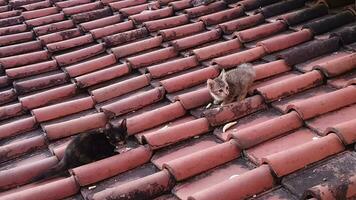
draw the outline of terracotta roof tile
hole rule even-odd
[[[151,111],[143,113],[143,114],[132,117],[128,119],[127,120],[127,133],[130,135],[134,134],[139,132],[153,127],[180,117],[184,115],[186,111],[185,110],[182,105],[178,102],[176,102]],[[150,121],[144,120],[145,119],[150,119]],[[138,122],[146,122],[144,123],[136,123]],[[159,112],[159,115],[155,114]]]
[[[150,81],[150,77],[146,75],[142,75],[140,76],[134,77],[118,83],[109,85],[105,87],[99,88],[91,91],[91,93],[96,102],[102,102],[122,95],[131,92],[148,85]]]
[[[156,88],[151,90],[134,95],[130,97],[128,97],[120,101],[114,102],[104,106],[100,108],[107,116],[111,116],[112,117],[124,114],[138,109],[154,103],[163,99],[164,98],[165,90],[162,88]]]
[[[134,54],[158,47],[162,44],[162,40],[163,40],[161,36],[158,36],[151,38],[135,42],[126,45],[118,46],[120,47],[115,47],[111,49],[114,55],[118,58],[126,57],[126,56]]]
[[[50,16],[45,16],[29,20],[26,20],[26,24],[31,27],[36,27],[45,25],[50,24],[55,22],[59,22],[64,20],[65,19],[65,15],[62,13],[57,13],[59,14],[48,15]]]
[[[187,15],[185,13],[184,15],[174,16],[162,19],[154,20],[146,22],[143,23],[146,28],[151,32],[155,32],[164,29],[171,28],[182,25],[187,24],[189,19]]]
[[[354,152],[350,151],[346,151],[339,154],[321,163],[304,169],[294,173],[282,179],[282,184],[288,189],[298,196],[296,197],[302,198],[304,191],[308,190],[308,189],[318,185],[325,184],[329,185],[332,187],[337,185],[342,182],[345,178],[352,177],[355,172],[355,168],[354,165],[355,161]],[[346,193],[341,189],[339,191],[341,195]],[[346,197],[345,196],[341,196],[341,199]]]
[[[322,1],[318,3],[304,0],[242,0],[214,1],[209,4],[193,7],[191,0],[125,0],[121,1],[111,0],[52,0],[0,0],[0,178],[0,199],[100,199],[104,198],[173,200],[214,199],[276,199],[319,198],[320,192],[343,194],[333,199],[344,199],[354,197],[353,180],[355,157],[353,149],[355,141],[355,93],[353,85],[355,81],[355,13],[347,3],[336,9]],[[118,143],[117,155],[66,171],[69,178],[57,178],[32,184],[30,179],[56,164],[63,157],[65,149],[73,136],[92,130],[100,130],[119,125],[125,118],[127,122],[126,143]],[[229,70],[244,62],[251,62],[256,73],[255,81],[245,100],[222,106],[214,105],[205,81],[218,75],[222,69]],[[341,191],[341,186],[350,189]]]
[[[6,27],[0,28],[0,35],[7,35],[17,33],[23,32],[27,30],[27,25],[23,24],[19,24],[21,25],[17,25]]]
[[[221,198],[227,199],[238,198],[243,199],[248,197],[257,193],[263,192],[264,190],[269,189],[274,186],[274,179],[268,166],[267,165],[263,165],[259,167],[243,174],[237,177],[227,180],[209,188],[200,191],[187,198],[190,200],[200,200],[198,199],[211,200]],[[250,181],[254,179],[256,181]]]
[[[8,35],[1,36],[0,39],[0,44],[5,46],[6,45],[15,44],[19,42],[24,42],[32,40],[34,35],[33,36],[33,32],[23,32],[25,33],[20,33]],[[11,33],[14,31],[10,30],[5,30],[6,33]],[[16,30],[18,30],[17,28]],[[22,30],[22,27],[21,28]]]
[[[330,112],[321,116],[314,118],[310,120],[306,121],[306,124],[314,130],[319,134],[321,135],[325,135],[328,133],[327,128],[330,127],[336,126],[336,125],[354,119],[352,118],[354,111],[355,113],[355,105],[351,105],[349,106],[348,106],[332,112]]]
[[[219,74],[219,69],[213,66],[212,66],[210,67],[209,67],[198,70],[178,76],[160,81],[160,83],[165,89],[168,93],[176,92],[177,91],[197,85],[206,81],[207,79],[217,77]]]
[[[107,118],[105,114],[103,113],[97,113],[89,115],[83,117],[59,123],[47,125],[43,126],[43,130],[45,131],[48,138],[51,139],[55,139],[62,138],[68,136],[74,135],[74,134],[90,130],[99,128],[103,128],[107,122]],[[56,114],[59,115],[60,117],[60,114]]]
[[[82,186],[88,185],[107,178],[134,168],[148,162],[151,156],[151,150],[146,147],[142,146],[124,153],[113,156],[109,158],[103,159],[99,161],[75,168],[71,171],[73,175],[77,178],[78,183]],[[119,165],[116,163],[123,163]],[[101,169],[100,171],[97,169]],[[91,175],[95,174],[95,176]]]
[[[21,103],[14,103],[16,104],[5,105],[7,106],[2,106],[2,108],[0,112],[0,120],[1,120],[5,119],[10,118],[21,115],[24,113]]]
[[[32,110],[32,113],[35,117],[38,122],[41,122],[50,120],[68,115],[92,108],[93,108],[94,104],[94,100],[90,97],[86,97],[86,98],[77,99],[75,100],[61,103],[35,109]]]
[[[6,70],[5,72],[8,77],[12,79],[24,78],[25,77],[36,75],[46,72],[52,71],[58,69],[57,63],[55,61],[51,60],[49,61],[47,61],[29,65],[25,65],[25,66],[7,69]]]
[[[289,151],[282,151],[262,158],[262,161],[269,164],[274,172],[279,177],[286,175],[295,171],[302,168],[307,165],[318,161],[332,155],[343,151],[345,147],[342,144],[338,136],[334,134],[330,134],[320,138],[289,149]],[[314,152],[313,154],[303,153],[304,152]],[[326,144],[328,144],[326,149]]]
[[[168,171],[162,170],[164,171],[159,172],[143,178],[121,185],[117,187],[111,188],[98,193],[94,194],[93,199],[101,199],[109,197],[118,198],[116,197],[127,196],[127,198],[135,199],[143,197],[141,194],[145,194],[144,197],[151,199],[160,195],[167,191],[171,188],[173,182]]]
[[[26,11],[35,10],[39,9],[46,8],[50,7],[52,4],[49,0],[44,0],[46,1],[42,1],[35,3],[24,5],[19,8],[22,8],[26,10]]]

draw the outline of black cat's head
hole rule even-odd
[[[126,119],[124,119],[120,122],[122,123],[118,126],[116,126],[108,124],[107,130],[106,133],[107,137],[111,143],[115,143],[126,140],[125,139],[126,134],[127,136]]]

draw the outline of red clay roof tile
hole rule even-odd
[[[208,121],[204,118],[194,120],[190,121],[173,126],[167,128],[163,128],[151,133],[143,135],[143,140],[147,143],[149,144],[151,149],[156,149],[164,147],[169,145],[201,134],[205,133],[209,131],[209,125]]]
[[[151,160],[151,162],[155,164],[155,166],[159,168],[159,169],[163,169],[163,164],[171,161],[188,155],[201,150],[215,146],[219,144],[217,140],[214,138],[207,136],[203,136],[196,139],[191,140],[188,142],[182,144],[173,146],[170,148],[165,148],[160,152],[156,152],[153,156]]]
[[[6,195],[1,198],[8,200],[14,199],[23,200],[37,200],[50,198],[53,199],[61,199],[72,195],[78,192],[79,191],[79,187],[76,182],[74,177],[70,177],[68,178],[62,179],[41,185],[35,186],[31,188],[25,189],[22,192],[14,193],[7,195]]]
[[[276,100],[305,90],[322,84],[323,82],[323,77],[319,71],[315,71],[308,72],[304,74],[296,76],[280,81],[270,84],[265,86],[259,87],[256,89],[265,99],[268,102]]]
[[[262,47],[256,47],[251,49],[250,49],[229,55],[228,55],[213,59],[212,64],[216,64],[223,68],[227,69],[238,65],[243,63],[250,62],[257,60],[263,57],[266,53],[265,49]]]
[[[182,105],[178,102],[177,102],[170,104],[151,111],[146,112],[141,114],[127,119],[127,131],[128,135],[132,135],[141,131],[146,130],[148,129],[177,118],[183,116],[186,112]],[[144,119],[150,119],[149,121]],[[142,123],[137,123],[140,122]]]
[[[176,59],[176,60],[169,61],[159,64],[151,66],[148,67],[147,70],[153,78],[157,78],[166,76],[167,75],[182,71],[187,69],[195,67],[199,64],[195,56],[191,56],[189,57]]]
[[[90,30],[90,32],[96,40],[97,39],[101,38],[114,34],[124,32],[130,30],[134,28],[134,25],[132,21],[130,19],[129,21],[123,22],[116,24],[111,25],[100,28],[95,28],[97,29]]]
[[[58,87],[45,91],[37,93],[27,96],[21,97],[19,100],[25,109],[31,109],[39,107],[50,104],[51,103],[72,96],[76,93],[77,88],[75,84],[71,84],[59,87]]]
[[[219,69],[213,66],[212,66],[205,68],[188,73],[178,76],[167,79],[160,81],[160,83],[165,89],[168,93],[170,93],[178,91],[197,85],[206,81],[207,79],[217,77],[219,74]]]
[[[290,113],[259,123],[253,126],[248,127],[237,131],[231,130],[233,131],[228,131],[231,135],[230,137],[234,138],[240,148],[244,149],[252,147],[263,142],[279,136],[290,131],[301,127],[303,123],[296,112],[290,112]]]
[[[328,135],[320,138],[306,143],[289,149],[288,151],[283,151],[270,155],[269,155],[262,159],[264,163],[268,163],[277,176],[280,177],[286,175],[313,163],[332,155],[341,152],[345,148],[337,135],[333,134]],[[312,152],[314,153],[307,153]]]
[[[87,98],[83,98],[65,102],[45,107],[38,108],[31,111],[32,113],[35,117],[38,122],[42,122],[58,118],[85,110],[87,110],[94,107],[94,102],[92,98],[90,97],[85,97]]]
[[[3,58],[0,58],[0,62],[5,69],[10,68],[26,65],[35,63],[47,60],[49,58],[49,54],[48,51],[44,50],[42,51],[38,51],[30,53]]]
[[[194,153],[172,160],[163,164],[163,167],[167,168],[172,174],[176,180],[180,181],[215,167],[232,160],[240,156],[240,151],[236,145],[235,141],[229,141]]]
[[[356,54],[354,53],[343,56],[342,57],[334,59],[318,65],[317,64],[316,69],[320,69],[327,77],[333,77],[344,73],[353,69],[355,69],[356,65]]]
[[[28,152],[30,152],[42,147],[45,145],[45,137],[42,135],[38,136],[37,136],[22,140],[13,142],[9,144],[4,145],[0,147],[0,157],[2,162],[6,161],[19,156]]]
[[[220,11],[226,8],[226,3],[223,1],[217,1],[215,2],[214,2],[205,6],[201,6],[185,9],[184,12],[185,13],[187,14],[189,18],[194,18],[198,17],[212,13],[219,11]]]
[[[37,37],[41,40],[40,41],[47,45],[51,43],[58,42],[62,42],[60,41],[65,40],[79,36],[83,35],[82,34],[80,30],[81,29],[76,28],[70,29],[69,29],[58,32],[45,35]]]
[[[124,8],[117,10],[113,7],[111,8],[115,11],[118,11],[123,14],[123,15],[128,16],[134,15],[140,13],[145,10],[148,10],[150,8],[153,10],[159,9],[160,7],[159,3],[156,1],[157,2],[153,2],[139,5],[130,7]]]
[[[172,16],[173,14],[173,10],[171,7],[167,7],[165,8],[158,9],[156,10],[152,10],[133,15],[132,15],[128,18],[132,20],[137,24],[140,24],[147,21],[155,20],[163,18]]]
[[[346,121],[344,122],[328,128],[326,131],[327,132],[332,132],[338,135],[340,138],[344,143],[346,145],[350,144],[355,143],[356,139],[356,137],[354,133],[356,128],[356,120],[349,120],[351,121]]]
[[[86,59],[92,57],[101,53],[105,51],[104,44],[97,44],[89,47],[83,48],[79,50],[56,56],[54,58],[60,66],[72,64]]]
[[[208,42],[211,42],[220,38],[221,34],[221,33],[220,29],[213,29],[213,30],[206,32],[201,33],[191,36],[183,38],[170,42],[171,45],[178,51],[180,51],[188,49],[204,44]]]
[[[29,182],[32,178],[36,176],[44,170],[48,169],[53,166],[59,161],[56,157],[50,157],[43,159],[36,162],[32,162],[25,165],[20,166],[5,170],[1,171],[0,177],[1,175],[0,189],[3,190],[16,187],[16,186],[21,185],[22,185]]]
[[[98,19],[112,15],[112,10],[111,12],[110,8],[104,8],[96,10],[95,10],[82,13],[76,14],[72,16],[71,16],[74,22],[76,23],[80,23],[87,22],[89,21]]]
[[[102,1],[106,4],[110,4],[109,5],[112,9],[116,11],[121,9],[123,8],[130,7],[146,3],[148,1],[146,0],[128,0],[118,1],[110,0],[109,0]]]
[[[22,12],[22,14],[21,15],[25,18],[23,19],[28,20],[41,17],[50,15],[58,13],[58,9],[55,7],[51,7],[47,8],[44,8],[36,10]]]
[[[55,2],[55,5],[61,9],[68,8],[66,7],[71,7],[84,4],[92,2],[89,0],[69,0],[67,1],[63,1]]]
[[[41,26],[56,22],[59,22],[65,20],[65,15],[63,13],[59,13],[57,14],[50,15],[48,16],[44,16],[42,17],[29,20],[25,20],[27,21],[25,22],[28,26],[33,27]]]
[[[189,19],[187,15],[185,14],[182,15],[169,17],[167,18],[149,21],[148,22],[144,22],[143,25],[151,32],[155,32],[161,30],[178,26],[186,24],[189,22]]]
[[[220,108],[216,108],[208,110],[204,112],[204,116],[209,120],[210,125],[215,126],[223,124],[227,122],[229,122],[242,117],[249,114],[262,109],[266,106],[263,101],[263,99],[260,95],[256,95],[251,97],[250,97],[240,102],[235,102],[227,105]]]
[[[110,117],[114,117],[120,115],[133,111],[137,110],[143,107],[147,106],[163,99],[165,94],[165,90],[163,88],[159,87],[148,91],[139,93],[135,95],[128,97],[122,100],[111,103],[101,107],[101,111],[103,111],[106,115]]]
[[[129,44],[116,47],[112,48],[111,50],[116,57],[116,58],[120,58],[124,57],[144,51],[155,48],[160,46],[162,42],[162,36],[155,36],[157,37],[150,38],[135,42]]]
[[[47,137],[51,140],[52,140],[69,136],[74,135],[74,134],[86,131],[99,128],[103,128],[107,122],[107,118],[105,114],[103,113],[96,113],[79,118],[78,118],[67,121],[62,122],[43,126],[43,129],[46,133]]]
[[[150,81],[150,77],[146,75],[142,75],[140,76],[134,77],[130,79],[128,79],[124,81],[109,85],[105,87],[100,88],[93,90],[90,92],[96,102],[102,102],[122,95],[136,90],[145,86],[149,85]]]
[[[285,49],[296,45],[310,40],[314,37],[309,29],[305,29],[294,33],[278,36],[262,41],[257,43],[257,45],[260,45],[264,47],[268,53],[271,53]]]
[[[81,36],[66,40],[61,40],[61,38],[59,42],[57,42],[49,44],[46,45],[49,51],[52,52],[61,51],[86,44],[92,43],[94,40],[92,35],[90,34],[88,34],[86,35]],[[65,32],[62,32],[61,36],[65,39],[62,35],[66,35]]]
[[[88,185],[115,175],[129,170],[148,162],[152,154],[151,150],[143,145],[139,147],[131,150],[124,153],[120,154],[104,159],[85,165],[75,168],[71,170],[72,173],[76,178],[79,184],[82,186]],[[119,165],[116,163],[121,163]]]
[[[240,17],[244,15],[243,8],[241,7],[236,7],[234,8],[233,8],[215,13],[207,15],[205,15],[199,18],[199,20],[202,20],[206,26],[214,25],[234,19]]]
[[[8,77],[12,79],[15,79],[22,78],[39,74],[46,72],[52,71],[58,69],[58,67],[56,61],[52,60],[48,61],[47,61],[34,64],[30,65],[25,65],[25,66],[7,69],[6,70],[5,72]]]
[[[6,45],[15,44],[19,42],[24,42],[32,40],[34,35],[32,31],[31,32],[27,32],[14,34],[1,36],[0,39],[0,44],[4,46]],[[21,25],[20,29],[24,28]],[[4,30],[7,32],[8,32],[8,30]],[[18,30],[17,27],[16,30]],[[11,30],[10,33],[12,32]]]
[[[198,22],[190,24],[180,26],[173,28],[162,30],[157,33],[163,36],[164,41],[170,40],[177,39],[194,34],[200,32],[202,32],[204,29],[204,23],[202,22]]]
[[[0,28],[0,33],[1,37],[3,35],[7,35],[23,32],[27,30],[27,25],[25,24],[19,24],[21,25],[17,25],[6,27]]]
[[[303,129],[296,130],[282,137],[277,138],[273,140],[270,140],[259,145],[246,150],[245,153],[247,157],[257,165],[261,165],[262,163],[262,159],[263,157],[267,157],[276,153],[287,151],[292,148],[301,145],[318,138],[317,135],[313,134],[313,132],[308,129],[305,129],[301,128]]]
[[[148,37],[148,30],[145,28],[138,28],[140,29],[136,29],[113,35],[104,37],[103,40],[105,43],[107,45],[111,47],[117,45],[122,44],[146,37],[147,35]],[[120,26],[120,32],[122,32],[122,28]]]
[[[154,64],[159,63],[168,59],[176,56],[177,55],[177,51],[172,47],[167,47],[169,48],[165,48],[154,51],[136,56],[128,58],[127,59],[128,64],[134,69],[145,67],[149,65],[153,65]],[[1,59],[0,61],[1,63]]]
[[[74,77],[92,72],[103,68],[107,67],[116,63],[116,59],[114,55],[112,54],[108,54],[110,55],[107,55],[90,60],[86,61],[87,62],[78,63],[78,64],[66,67],[65,70],[69,75],[70,77]]]
[[[103,8],[103,6],[101,2],[92,2],[90,3],[79,5],[67,7],[62,10],[65,15],[72,15],[89,11],[97,9]]]
[[[13,83],[14,88],[15,88],[18,93],[19,94],[23,94],[43,89],[48,88],[66,83],[68,82],[68,75],[62,72],[60,73],[52,74],[45,77],[41,77],[22,81],[17,81]]]
[[[275,181],[271,173],[270,169],[268,165],[263,165],[259,167],[250,171],[246,172],[239,176],[225,181],[213,186],[200,191],[187,198],[190,200],[212,200],[221,198],[226,200],[239,199],[245,199],[257,193],[263,192],[264,190],[272,188],[275,183]]]
[[[10,26],[20,24],[24,21],[24,18],[21,16],[16,16],[14,17],[7,18],[5,19],[1,19],[0,22],[0,27]]]
[[[242,45],[239,40],[235,39],[233,39],[231,40],[222,42],[204,47],[197,49],[195,49],[192,51],[196,56],[199,62],[200,61],[201,61],[217,57],[222,56],[229,53],[239,50],[242,46]]]
[[[39,36],[64,30],[68,29],[73,28],[75,27],[74,22],[71,20],[66,20],[64,21],[58,22],[50,24],[37,27],[33,28],[34,32]]]
[[[247,28],[250,28],[257,25],[262,24],[265,20],[264,16],[261,14],[257,14],[255,15],[248,16],[241,18],[240,18],[233,20],[220,24],[219,25],[219,26],[225,34],[230,34],[234,32],[234,31],[238,31],[243,30]]]
[[[19,44],[11,45],[3,47],[0,47],[0,57],[4,57],[13,56],[15,55],[27,53],[40,50],[42,49],[42,45],[40,41],[30,41],[32,42],[28,42]]]
[[[181,0],[179,1],[170,2],[168,5],[174,7],[172,8],[176,11],[182,10],[193,6],[192,5],[190,2],[190,0]]]
[[[129,73],[130,69],[126,63],[125,64],[117,65],[90,73],[79,76],[74,79],[76,83],[79,88],[84,88],[113,79],[124,75]]]
[[[11,10],[13,11],[9,11],[0,13],[0,19],[3,19],[11,17],[17,16],[21,14],[21,11],[17,10]]]
[[[176,100],[179,100],[180,102],[186,110],[194,108],[207,104],[212,101],[212,98],[207,88],[204,88],[197,90],[176,96]]]
[[[246,43],[244,42],[249,42],[267,37],[282,31],[286,30],[287,26],[284,21],[278,20],[278,21],[261,25],[256,27],[240,31],[235,33],[235,34],[239,39],[241,42]]]
[[[9,90],[1,91],[0,94],[0,105],[10,102],[16,99],[17,97],[16,91],[13,89],[7,89]]]
[[[247,162],[240,158],[235,161],[229,162],[214,169],[210,170],[207,172],[197,176],[187,181],[176,185],[173,189],[173,193],[181,199],[187,199],[187,197],[197,192],[205,189],[220,183],[227,180],[237,177],[242,174],[248,172],[251,167],[249,166]]]
[[[335,110],[351,104],[355,103],[356,99],[353,95],[356,95],[356,87],[352,86],[332,92],[322,95],[317,96],[304,100],[299,101],[288,105],[288,110],[296,110],[300,116],[304,119],[309,119],[316,116]]]
[[[0,111],[0,120],[1,120],[17,116],[22,115],[24,112],[21,103],[14,103],[16,104],[5,105],[7,106],[2,106],[2,109]]]
[[[46,1],[42,1],[35,3],[24,5],[19,8],[21,8],[27,11],[40,9],[50,7],[52,3],[48,0],[44,0]]]
[[[118,23],[122,21],[122,17],[119,15],[112,15],[114,16],[109,16],[105,17],[90,21],[86,22],[80,24],[79,27],[81,27],[81,29],[85,31],[89,31],[95,29],[106,27],[106,26],[111,25]]]
[[[151,199],[158,196],[163,193],[168,191],[172,187],[173,181],[169,173],[165,169],[163,171],[150,175],[140,179],[123,184],[119,186],[102,191],[93,195],[93,199],[96,200],[107,198],[119,198],[123,196],[130,199],[136,199],[144,197],[144,198]]]

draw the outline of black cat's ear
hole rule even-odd
[[[126,119],[123,119],[121,122],[120,127],[125,130],[127,129],[126,123]]]

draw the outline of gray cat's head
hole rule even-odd
[[[226,75],[225,70],[222,70],[222,71],[219,76],[212,80],[213,79],[208,79],[207,82],[207,86],[210,92],[211,93],[216,97],[222,99],[224,99],[229,96],[229,86],[227,82],[226,81]]]

